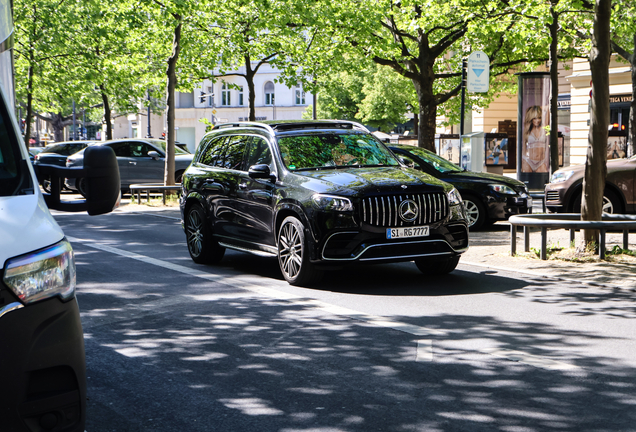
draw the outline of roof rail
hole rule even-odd
[[[275,134],[274,130],[270,126],[266,124],[255,122],[233,122],[229,123],[223,123],[215,125],[212,130],[218,130],[226,128],[235,127],[254,127],[264,129],[271,133],[271,134]]]

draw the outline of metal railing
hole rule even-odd
[[[530,229],[535,228],[539,228],[541,232],[541,239],[540,260],[547,260],[547,231],[557,229],[568,229],[570,232],[570,242],[575,241],[575,231],[583,229],[591,230],[599,230],[600,234],[599,251],[599,259],[605,259],[606,231],[622,231],[623,235],[623,249],[628,250],[628,236],[630,230],[636,230],[636,216],[626,215],[604,214],[601,221],[582,221],[580,213],[567,213],[565,214],[528,214],[511,216],[509,219],[511,230],[511,255],[516,255],[516,243],[517,227],[520,226],[524,227],[524,249],[527,253],[530,249]]]
[[[137,199],[137,203],[140,204],[141,202],[141,192],[146,190],[146,198],[148,203],[150,200],[150,195],[151,191],[158,191],[162,193],[162,201],[165,206],[166,202],[166,193],[171,191],[175,191],[179,196],[182,189],[181,184],[177,184],[172,186],[168,186],[158,183],[148,183],[146,184],[134,184],[129,187],[134,200],[135,193],[136,191]]]

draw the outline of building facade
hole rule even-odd
[[[242,68],[223,77],[218,77],[215,82],[207,80],[201,83],[191,92],[177,92],[176,97],[175,127],[177,141],[186,144],[192,153],[205,133],[209,123],[213,124],[249,120],[249,110],[247,82],[241,75],[246,71]],[[281,72],[268,64],[261,66],[254,78],[256,120],[292,120],[301,119],[303,114],[312,102],[312,94],[304,92],[301,85],[290,88],[283,84],[277,82]],[[148,116],[146,111],[142,113],[116,118],[113,127],[113,138],[144,137],[148,135]],[[157,138],[168,132],[165,109],[161,114],[150,114],[150,135]]]

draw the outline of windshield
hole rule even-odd
[[[23,159],[19,147],[19,142],[6,108],[4,94],[0,91],[0,196],[8,196],[21,195],[34,192],[29,169],[28,170],[27,161]]]
[[[346,166],[399,166],[399,162],[392,153],[372,136],[368,134],[347,132],[339,133],[334,132],[330,133],[318,133],[283,136],[278,139],[278,144],[285,166],[289,169],[295,171],[307,169],[336,168]]]
[[[42,153],[53,153],[65,156],[69,156],[87,147],[88,143],[66,143],[52,144],[45,147],[42,151]]]
[[[165,154],[166,152],[166,141],[160,140],[148,140],[156,146],[161,148]],[[180,155],[189,154],[189,153],[180,148],[176,145],[174,146],[175,150],[175,155]]]
[[[438,171],[442,173],[455,172],[463,172],[463,169],[448,160],[433,153],[424,149],[417,147],[410,147],[407,149],[401,147],[401,149],[410,153],[418,157],[423,160],[431,166]]]

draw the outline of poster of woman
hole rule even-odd
[[[547,130],[550,125],[550,112],[549,108],[550,94],[550,83],[548,74],[534,75],[528,75],[523,77],[521,108],[519,114],[520,123],[519,127],[520,141],[520,172],[525,173],[548,173],[550,168],[549,155],[549,134]]]
[[[549,117],[543,113],[547,113],[548,109],[538,105],[534,105],[527,108],[524,119],[523,129],[522,172],[549,172],[549,135],[546,134],[545,123]]]

